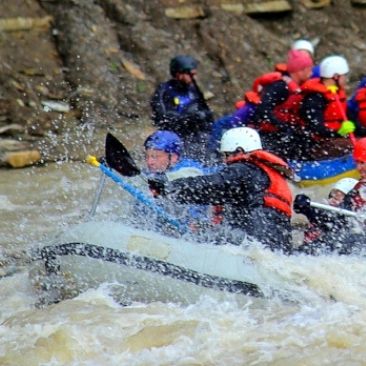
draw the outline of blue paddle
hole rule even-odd
[[[89,155],[86,160],[91,166],[99,167],[102,172],[130,194],[138,201],[142,203],[151,209],[168,223],[178,230],[179,233],[183,234],[189,230],[187,226],[183,224],[177,219],[168,214],[164,209],[159,206],[150,198],[145,196],[144,193],[132,185],[122,179],[120,175],[116,174],[111,168],[107,167],[104,163],[100,163],[95,156],[91,156]]]

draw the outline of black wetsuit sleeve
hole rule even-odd
[[[309,95],[304,98],[302,107],[300,109],[300,114],[307,123],[308,130],[315,134],[319,135],[323,137],[340,137],[337,133],[327,128],[324,123],[324,111],[327,105],[325,98],[319,93],[314,93]]]
[[[262,90],[261,95],[261,103],[257,106],[254,117],[255,122],[260,123],[264,121],[268,121],[275,126],[281,131],[287,132],[290,127],[289,123],[285,123],[276,118],[273,112],[274,108],[278,105],[284,102],[289,96],[289,92],[287,84],[283,81],[278,81],[267,86]]]
[[[238,204],[238,200],[245,201],[249,194],[253,194],[251,186],[256,180],[260,186],[262,180],[258,175],[258,170],[245,167],[243,164],[233,164],[212,175],[184,178],[175,180],[168,185],[167,189],[167,193],[170,198],[179,203],[208,204],[214,204],[218,205],[227,203],[232,204]],[[264,184],[268,185],[268,180],[266,176]],[[259,187],[258,191],[262,191],[266,188]]]
[[[189,131],[196,131],[194,130],[205,132],[211,131],[212,124],[213,120],[213,114],[204,101],[199,101],[192,104],[188,109],[186,113],[182,117],[183,122],[184,120],[185,128]]]

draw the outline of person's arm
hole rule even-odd
[[[315,134],[319,135],[323,137],[339,137],[341,136],[334,131],[332,131],[325,126],[324,121],[324,111],[327,105],[325,98],[319,93],[314,93],[309,95],[304,98],[302,106],[300,109],[300,114],[307,123],[308,130]]]
[[[229,168],[224,168],[221,172],[206,176],[193,177],[182,179],[178,179],[170,183],[167,187],[167,195],[177,202],[180,203],[209,204],[223,204],[226,200],[225,192],[229,189],[228,183],[235,179],[239,179],[235,171],[231,172]]]
[[[180,203],[207,204],[213,204],[217,205],[227,203],[238,204],[238,197],[244,201],[247,196],[253,194],[254,188],[252,186],[254,181],[258,187],[257,190],[261,190],[261,186],[268,183],[268,178],[259,177],[258,168],[254,168],[243,164],[234,164],[220,170],[214,174],[182,179],[178,179],[170,183],[166,187],[166,194],[174,201]]]
[[[311,202],[310,197],[303,194],[298,194],[295,198],[293,205],[294,210],[296,213],[303,214],[308,220],[312,224],[316,226],[325,231],[333,230],[335,226],[342,225],[346,220],[346,216],[335,213],[319,209],[311,206]]]

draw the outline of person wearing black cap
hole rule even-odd
[[[211,128],[213,120],[213,114],[206,102],[203,95],[196,82],[195,77],[197,73],[198,61],[194,58],[188,55],[179,55],[170,60],[170,69],[171,79],[158,85],[151,99],[152,116],[153,124],[160,129],[172,131],[179,135],[182,139],[184,143],[184,151],[186,155],[203,160],[205,155],[207,136]]]

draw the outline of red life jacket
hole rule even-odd
[[[289,217],[292,217],[292,192],[284,176],[288,177],[292,175],[292,171],[291,170],[285,161],[273,154],[262,150],[258,150],[247,154],[239,154],[234,157],[229,157],[226,164],[231,164],[237,162],[249,162],[261,168],[268,176],[270,182],[269,186],[264,193],[264,206],[272,208]]]
[[[332,131],[338,131],[344,119],[342,113],[336,100],[336,95],[331,91],[321,82],[320,78],[308,79],[302,86],[302,89],[304,96],[311,93],[318,93],[322,95],[327,101],[327,105],[324,111],[324,123],[325,127]],[[344,89],[339,88],[336,94],[344,111],[346,111],[346,95]]]
[[[255,104],[259,104],[261,100],[260,94],[264,87],[278,81],[283,80],[283,73],[274,71],[269,73],[264,74],[255,79],[252,85],[252,90],[245,92],[242,100],[235,102],[235,106],[237,109],[244,105],[245,102],[249,102]]]
[[[283,74],[287,73],[287,64],[285,63],[279,63],[275,65],[274,70]]]
[[[358,104],[359,111],[357,117],[362,126],[366,127],[366,87],[362,88],[361,88],[356,92],[355,99],[355,100]]]
[[[235,108],[238,109],[239,109],[245,106],[246,103],[257,104],[261,103],[260,102],[260,98],[259,94],[253,91],[249,91],[245,92],[242,100],[239,100],[235,102]]]
[[[293,81],[289,76],[279,72],[271,72],[258,77],[253,84],[253,90],[260,94],[263,88],[271,84],[282,80],[287,84],[289,91],[289,97],[282,103],[276,106],[273,111],[274,116],[282,122],[303,127],[305,122],[300,117],[299,111],[302,99],[301,90],[298,84]],[[262,121],[259,127],[259,131],[266,133],[270,133],[277,132],[279,129],[268,121]]]
[[[252,88],[253,91],[259,94],[260,94],[264,87],[278,81],[282,80],[283,76],[282,72],[278,72],[274,71],[275,72],[270,72],[262,75],[256,78],[253,83]]]

